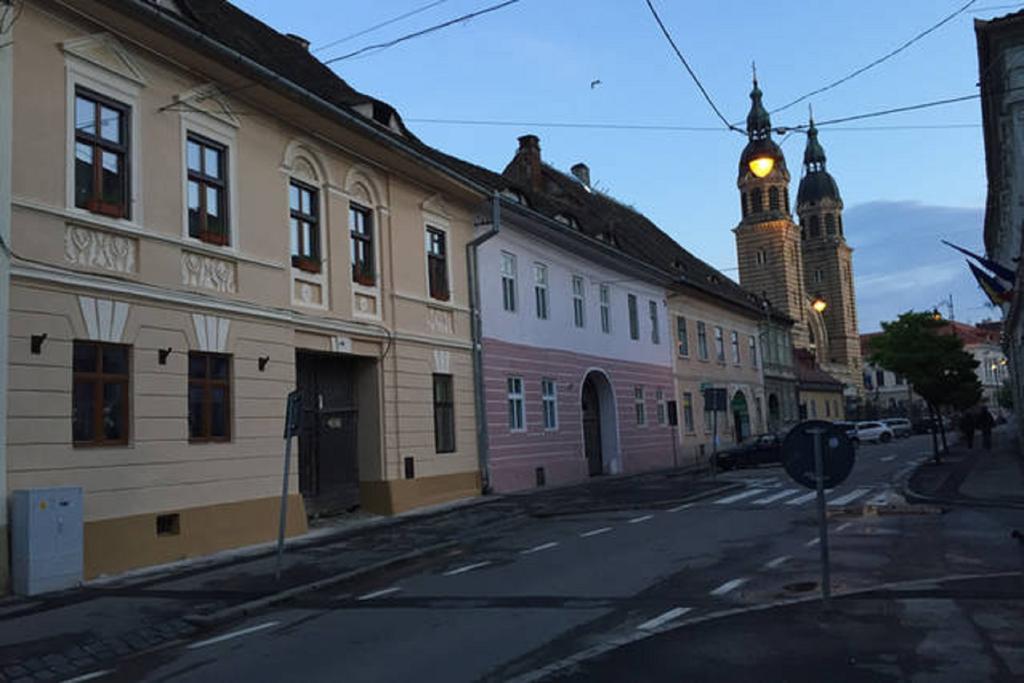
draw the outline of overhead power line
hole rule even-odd
[[[729,132],[719,126],[695,126],[664,124],[651,124],[607,122],[548,122],[481,119],[413,118],[405,118],[405,123],[471,126],[533,128],[645,131],[658,132],[699,132],[720,133]],[[954,129],[980,128],[982,124],[968,123],[950,123],[942,124],[855,126],[834,127],[833,131],[868,131]]]
[[[371,51],[386,49],[415,38],[423,36],[443,29],[455,24],[469,21],[475,18],[501,9],[519,2],[521,0],[505,0],[505,1],[455,18],[400,37],[387,42],[370,45],[340,56],[326,60],[322,63],[327,65],[354,57]]]
[[[654,7],[651,0],[646,0],[646,4],[661,30],[666,39],[705,99],[711,108],[727,129],[741,133],[744,132],[736,126],[730,123],[724,116],[716,105],[676,44],[673,38]]]
[[[838,124],[850,121],[859,120],[918,110],[977,99],[982,96],[978,93],[963,96],[905,106],[827,120],[816,121],[815,125],[819,127]],[[789,130],[803,130],[807,128],[805,123],[798,126],[789,127]]]
[[[400,15],[384,21],[354,33],[348,35],[315,48],[312,52],[320,52],[353,39],[367,34],[433,8],[448,1],[446,0],[434,0],[434,1],[416,8]]]
[[[970,8],[978,0],[969,0],[966,4],[908,40],[886,54],[842,77],[826,85],[809,92],[775,109],[770,113],[776,113],[787,109],[814,96],[834,88],[874,68],[907,49],[912,45],[938,29]]]

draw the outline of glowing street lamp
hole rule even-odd
[[[770,174],[774,167],[774,159],[770,156],[759,156],[749,161],[748,166],[751,172],[758,178],[763,178]]]
[[[812,308],[819,314],[821,314],[826,310],[828,306],[827,302],[820,296],[816,296],[813,300],[811,304]]]

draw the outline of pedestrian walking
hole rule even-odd
[[[982,433],[983,443],[983,447],[987,450],[991,450],[992,444],[992,430],[995,422],[993,417],[986,407],[982,406],[977,419],[977,424]]]
[[[971,411],[966,411],[960,416],[959,428],[963,436],[968,449],[973,449],[974,438],[976,427],[975,415]]]

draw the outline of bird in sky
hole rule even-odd
[[[591,81],[590,86],[591,89],[595,89],[598,85],[602,84],[602,82],[599,78],[595,80]]]

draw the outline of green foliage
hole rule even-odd
[[[1009,380],[1004,380],[1003,384],[998,391],[996,395],[996,399],[999,407],[1009,410],[1013,410],[1013,394],[1011,384]]]
[[[882,322],[883,333],[870,340],[870,361],[884,368],[904,376],[913,386],[914,391],[933,407],[949,406],[958,410],[970,409],[980,401],[982,394],[981,385],[975,371],[979,364],[963,347],[962,341],[956,335],[943,333],[946,322],[935,318],[934,314],[911,311],[900,315],[896,321]]]

